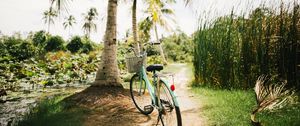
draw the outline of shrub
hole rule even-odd
[[[80,37],[78,36],[76,36],[72,38],[70,42],[71,43],[68,43],[66,47],[70,52],[75,53],[79,51],[83,46],[84,45]]]
[[[53,51],[51,52],[62,50],[64,49],[63,43],[64,45],[64,39],[63,41],[62,37],[58,36],[53,36],[52,38],[51,36],[47,42],[46,46],[43,48],[48,52]]]
[[[19,46],[18,44],[18,49],[17,49],[15,54],[14,56],[19,60],[23,60],[28,59],[34,56],[35,54],[35,49],[32,43],[26,42],[22,42]]]
[[[5,44],[2,42],[0,42],[0,57],[2,57],[8,55],[8,53],[6,49]]]
[[[35,49],[33,45],[29,42],[25,40],[14,38],[16,37],[11,37],[5,40],[4,39],[3,47],[6,48],[7,52],[13,59],[21,61],[32,57],[35,55]]]
[[[45,31],[39,31],[35,33],[32,40],[34,46],[45,46],[46,42],[46,35]]]
[[[93,47],[91,43],[84,43],[81,50],[82,53],[87,53],[85,54],[89,53],[89,52],[94,50]]]

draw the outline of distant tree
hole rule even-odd
[[[153,26],[153,23],[150,19],[150,17],[148,17],[146,18],[140,22],[139,23],[138,27],[139,31],[139,36],[141,43],[145,43],[149,41],[150,39],[150,31]]]
[[[50,8],[51,8],[57,12],[57,14],[61,14],[61,12],[68,12],[68,6],[70,1],[73,1],[71,0],[50,0]]]
[[[33,36],[32,41],[34,46],[45,46],[46,42],[46,35],[45,31],[40,31],[36,32]]]
[[[65,43],[65,42],[62,37],[58,36],[52,36],[54,37],[50,37],[47,41],[47,43],[45,47],[44,46],[45,51],[49,52],[52,51],[56,51],[63,50],[64,48],[63,44]]]
[[[29,41],[18,38],[13,37],[9,37],[6,39],[2,41],[4,41],[3,46],[3,48],[4,46],[6,51],[2,51],[6,53],[6,55],[9,54],[15,60],[21,61],[32,57],[35,55],[35,49],[33,45]]]
[[[150,16],[149,18],[152,23],[152,25],[154,28],[154,30],[156,38],[157,43],[160,43],[160,41],[158,37],[158,34],[157,25],[159,25],[166,29],[166,30],[170,30],[170,24],[168,24],[167,19],[168,18],[175,22],[175,21],[171,19],[171,16],[175,14],[174,13],[172,9],[168,8],[166,8],[164,1],[158,0],[154,1],[150,0],[151,1],[147,1],[148,6],[147,13],[151,15]],[[163,51],[162,45],[160,44],[159,46],[162,59],[165,65],[166,63],[167,65],[167,59],[166,61],[165,55]],[[171,1],[167,1],[167,3],[172,3],[176,2],[173,0],[169,0]]]
[[[93,22],[97,19],[98,13],[96,9],[97,8],[90,8],[88,12],[86,12],[88,13],[84,15],[85,22],[82,27],[86,36],[87,37],[89,38],[90,37],[90,33],[93,31],[95,31],[96,33],[97,29],[97,25]]]
[[[76,20],[74,16],[73,15],[69,15],[69,17],[64,18],[66,19],[64,23],[63,22],[64,29],[68,29],[67,28],[69,29],[69,34],[70,36],[71,29],[73,26],[73,24],[76,24]]]
[[[70,42],[71,43],[68,43],[66,47],[70,52],[75,53],[79,51],[83,46],[83,43],[80,37],[78,36],[76,36],[72,38]]]
[[[54,18],[58,17],[57,16],[57,12],[56,11],[51,8],[53,7],[50,7],[48,11],[47,9],[43,14],[44,23],[48,25],[47,31],[49,34],[50,30],[50,25],[53,24],[54,24]]]

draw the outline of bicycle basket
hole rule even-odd
[[[143,65],[146,66],[146,55],[145,55],[141,57],[131,56],[125,57],[125,60],[127,68],[129,73],[133,73],[138,72]]]

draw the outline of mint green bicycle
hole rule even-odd
[[[132,99],[137,109],[143,114],[147,115],[153,112],[155,107],[158,111],[157,126],[160,121],[163,126],[182,126],[181,115],[178,102],[176,96],[174,92],[175,88],[174,84],[170,84],[161,77],[163,76],[157,74],[157,71],[163,70],[163,65],[157,64],[150,65],[145,68],[146,64],[146,60],[147,54],[145,53],[138,55],[133,51],[135,55],[130,57],[126,57],[126,63],[129,73],[136,73],[132,77],[130,81],[130,91]],[[152,72],[152,83],[149,81],[146,71]]]

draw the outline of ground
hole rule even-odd
[[[85,114],[84,119],[83,125],[88,126],[147,126],[156,124],[157,117],[155,112],[147,116],[140,113],[135,107],[131,99],[129,90],[120,88],[112,87],[103,87],[99,88],[93,87],[89,87],[83,91],[75,94],[63,100],[69,103],[73,102],[75,106],[79,107],[78,106],[89,109],[88,114]],[[193,95],[190,91],[188,84],[192,77],[191,70],[186,64],[173,64],[173,66],[171,67],[178,68],[174,76],[176,88],[175,93],[177,94],[180,106],[182,116],[183,126],[199,126],[204,125],[205,119],[201,115],[200,107],[201,107],[200,103]]]

